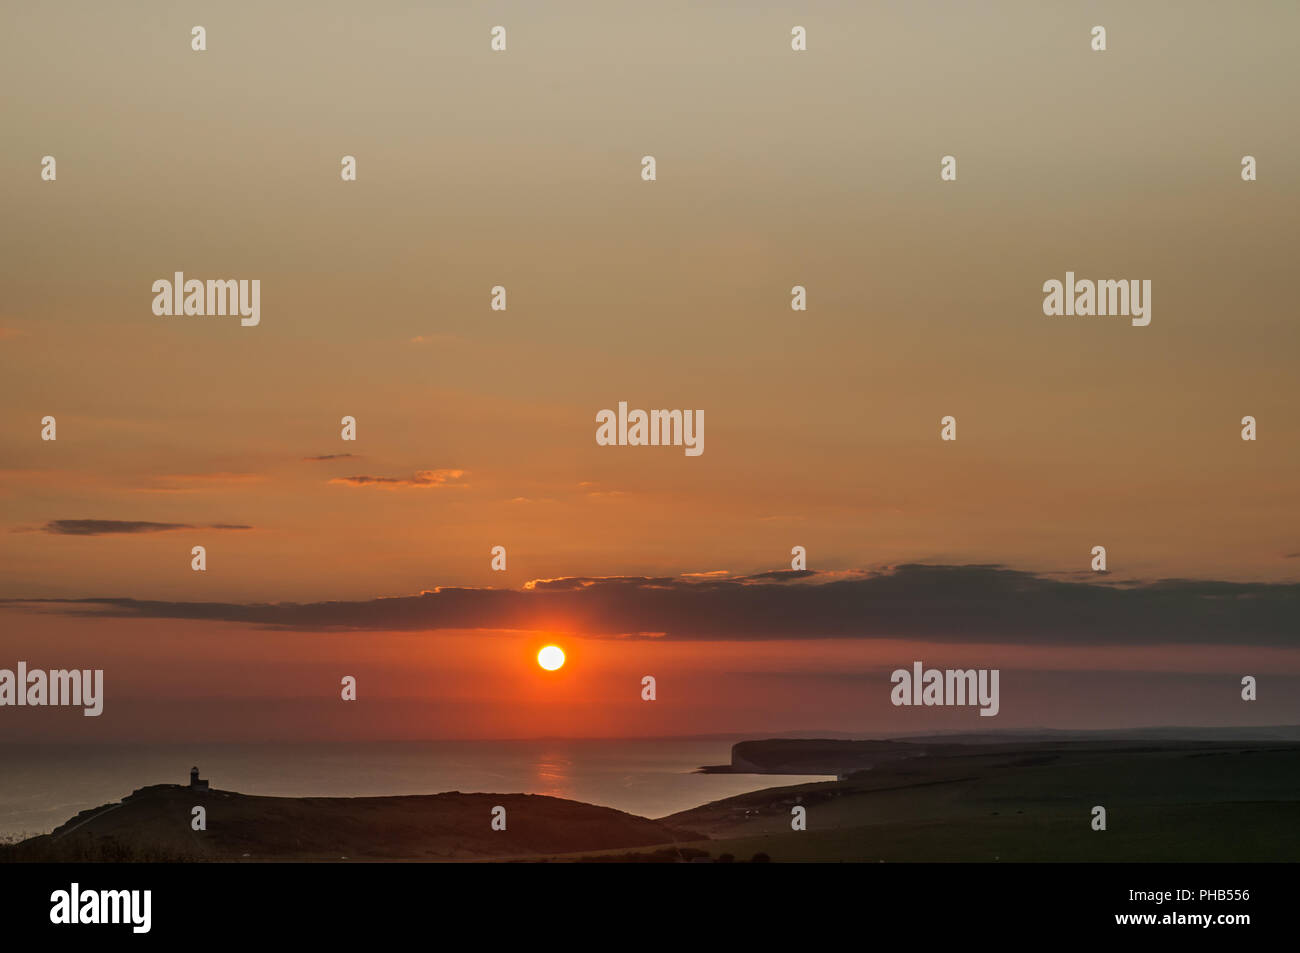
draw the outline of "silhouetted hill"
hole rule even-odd
[[[1016,732],[977,734],[941,734],[882,740],[859,740],[820,738],[778,738],[742,741],[732,745],[730,764],[700,767],[701,773],[791,774],[845,776],[897,761],[923,757],[946,758],[992,753],[1031,752],[1052,748],[1076,750],[1119,751],[1142,749],[1196,750],[1257,745],[1289,745],[1300,741],[1300,729],[1284,727],[1238,729],[1152,729],[1132,734],[1108,731]]]
[[[123,800],[79,814],[52,832],[0,849],[0,859],[23,861],[96,860],[470,860],[662,845],[701,836],[616,810],[547,796],[456,792],[419,796],[338,798],[290,798],[253,796],[218,790],[199,793],[179,785],[156,785],[137,790]],[[191,830],[192,810],[196,805],[206,808],[206,831]],[[506,808],[506,831],[491,830],[492,810],[497,805]]]

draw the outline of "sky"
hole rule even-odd
[[[0,255],[0,663],[106,669],[106,714],[4,709],[0,738],[239,739],[664,735],[825,729],[869,733],[955,728],[1295,723],[1300,717],[1300,439],[1293,282],[1300,185],[1295,4],[1148,4],[774,3],[345,4],[71,4],[14,10],[0,40]],[[1002,713],[891,707],[888,673],[913,662],[1002,668]],[[1066,274],[1152,281],[1152,322],[1043,316],[1041,285]],[[261,280],[261,322],[154,315],[152,283],[173,275]],[[595,415],[618,406],[705,410],[705,451],[597,446]],[[532,660],[547,641],[564,645],[570,663],[548,676]],[[1258,702],[1239,699],[1243,674],[1262,678]],[[337,698],[342,674],[358,677],[357,703]],[[808,574],[788,574],[794,545],[808,550]],[[490,27],[507,26],[507,52],[489,50]],[[1108,574],[1089,571],[1095,545],[1107,547]],[[789,50],[793,24],[807,27],[808,51]],[[940,181],[939,158],[957,157],[958,180]],[[808,288],[808,311],[790,311],[793,285]],[[659,699],[640,701],[643,675],[657,676]],[[357,157],[357,181],[339,179],[341,156]],[[1106,25],[1108,50],[1090,50],[1092,25]],[[489,309],[492,286],[508,288],[508,310]],[[192,546],[207,547],[207,571],[190,571]],[[957,417],[958,440],[938,439],[944,415]],[[641,181],[641,156],[656,156],[657,181]],[[57,157],[57,181],[40,180],[43,155]],[[1258,158],[1258,181],[1240,179],[1245,154]],[[356,417],[358,440],[340,440],[342,416]],[[207,28],[207,51],[190,50],[193,25]],[[58,440],[40,440],[43,416],[56,416]],[[1239,439],[1245,414],[1258,420],[1258,440]],[[507,570],[490,569],[495,545],[507,547]]]

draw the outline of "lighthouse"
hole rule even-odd
[[[209,781],[199,778],[199,770],[196,766],[191,768],[190,777],[190,789],[196,791],[209,791]]]

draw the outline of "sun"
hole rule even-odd
[[[552,645],[548,645],[540,650],[537,657],[538,663],[542,668],[551,671],[557,670],[563,666],[565,662],[565,657],[564,653],[558,646]]]

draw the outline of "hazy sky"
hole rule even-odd
[[[0,599],[160,599],[171,608],[71,618],[64,603],[0,613],[0,665],[105,666],[110,696],[99,722],[62,712],[0,712],[0,733],[421,736],[924,729],[933,715],[971,726],[1297,721],[1296,585],[1300,585],[1300,433],[1294,276],[1300,181],[1295,3],[809,3],[342,4],[61,4],[9,11],[0,38],[0,255]],[[1197,580],[1260,584],[1274,608],[1247,626],[1227,617],[1180,649],[1142,634],[1163,617],[1159,599],[1131,615],[1112,604],[1094,636],[1062,607],[1075,636],[1061,640],[1049,607],[1001,637],[959,614],[883,631],[868,589],[837,605],[836,627],[864,618],[863,638],[797,625],[756,643],[739,627],[642,639],[586,638],[584,620],[535,611],[354,631],[257,628],[228,609],[195,614],[173,603],[359,602],[454,586],[521,590],[530,580],[786,570],[796,543],[825,577],[744,586],[738,603],[704,600],[699,618],[743,618],[774,591],[901,565],[991,566],[1084,586],[1093,545],[1107,546],[1111,581]],[[886,672],[937,652],[935,664],[1005,665],[1002,717],[892,709]],[[705,410],[705,453],[596,446],[595,413],[618,405]],[[261,279],[261,322],[153,315],[151,284],[178,271],[190,277]],[[1044,317],[1041,286],[1065,275],[1152,280],[1152,320]],[[900,618],[946,601],[957,573],[899,592]],[[542,638],[571,651],[563,676],[540,682],[531,656]],[[1256,669],[1279,678],[1252,708],[1236,699],[1236,680]],[[356,711],[331,702],[341,673],[364,675]],[[658,708],[638,701],[638,679],[663,671]],[[1207,591],[1178,589],[1177,617],[1194,619]],[[610,613],[638,633],[635,593]],[[489,51],[489,28],[507,26],[508,52]],[[508,547],[508,572],[489,570],[491,546]],[[939,181],[942,155],[958,157],[958,181]],[[808,312],[790,311],[792,285],[808,287]],[[793,24],[808,28],[808,52],[790,52]],[[957,417],[959,440],[940,442],[939,419]],[[357,156],[358,181],[339,180],[342,155]],[[509,310],[489,310],[489,290],[506,285]],[[1092,25],[1107,27],[1108,51],[1089,49]],[[340,440],[342,415],[357,417],[359,440]],[[1258,182],[1240,180],[1244,154],[1258,158]],[[40,180],[41,156],[56,156],[58,181]],[[195,544],[208,547],[207,572],[189,570]],[[657,157],[657,182],[639,179],[644,154]],[[58,441],[39,439],[44,415],[58,418]],[[192,25],[207,28],[207,51],[190,51]],[[1245,414],[1258,418],[1258,441],[1238,437]]]

